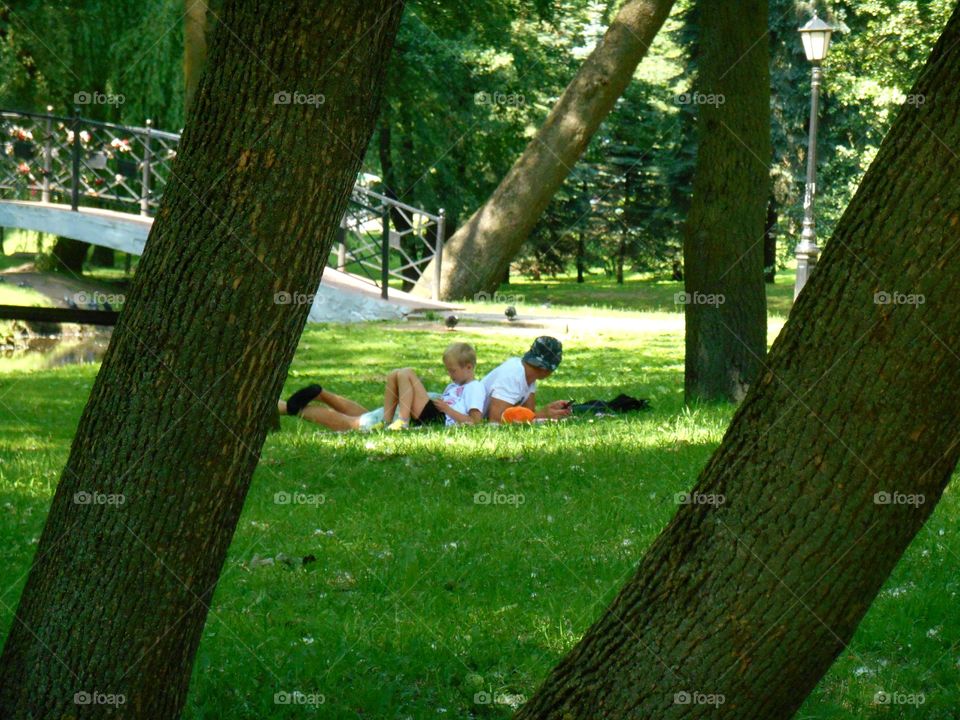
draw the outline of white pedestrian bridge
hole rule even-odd
[[[154,129],[148,122],[144,127],[121,126],[78,117],[0,110],[0,227],[24,229],[65,237],[136,255],[142,254],[176,156],[181,135]],[[360,182],[355,186],[309,319],[321,322],[335,308],[348,316],[353,306],[358,319],[397,317],[418,310],[444,310],[453,307],[436,301],[440,263],[435,263],[434,300],[423,299],[390,287],[390,282],[416,280],[433,257],[441,254],[446,221],[442,209],[436,215],[385,196]]]

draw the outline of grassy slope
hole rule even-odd
[[[729,407],[682,408],[682,334],[652,323],[650,332],[569,337],[563,370],[542,386],[542,399],[605,397],[621,390],[653,400],[654,411],[633,419],[586,421],[542,428],[481,428],[371,436],[330,434],[290,418],[267,442],[214,601],[195,669],[186,718],[294,718],[305,714],[333,718],[509,717],[508,705],[476,703],[477,693],[528,694],[616,592],[674,510],[673,494],[691,486],[732,416]],[[801,718],[952,717],[958,676],[956,600],[956,500],[950,492],[898,567],[850,646],[805,706]],[[0,628],[8,628],[51,494],[96,370],[95,365],[0,374]],[[308,327],[295,359],[286,391],[314,379],[372,406],[378,401],[377,382],[394,366],[427,367],[431,387],[444,382],[438,354],[452,338],[475,342],[484,368],[522,349],[527,340],[507,336],[369,326]],[[926,694],[923,708],[873,706],[874,693],[879,690]],[[322,693],[324,706],[275,705],[274,692]],[[313,554],[318,560],[304,567],[252,566],[254,556],[275,557],[279,552],[297,560]],[[524,498],[515,505],[478,505],[475,494],[495,491]],[[322,504],[279,504],[276,493],[323,494]]]

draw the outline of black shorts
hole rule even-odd
[[[438,409],[431,399],[425,404],[420,413],[419,417],[411,418],[410,427],[439,424],[445,424],[446,420],[446,415]]]

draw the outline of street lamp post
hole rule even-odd
[[[820,19],[815,13],[812,19],[799,29],[807,59],[812,63],[812,84],[806,180],[804,199],[804,216],[802,228],[801,240],[796,249],[797,266],[794,299],[799,295],[817,262],[820,250],[816,243],[816,236],[814,214],[814,199],[816,191],[816,144],[818,125],[819,92],[822,78],[821,64],[827,55],[832,31],[832,27]]]

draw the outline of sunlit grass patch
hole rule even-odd
[[[267,437],[213,602],[195,665],[186,718],[507,718],[611,601],[677,508],[676,496],[692,487],[731,420],[733,408],[720,404],[683,405],[683,334],[669,313],[650,313],[645,330],[570,331],[561,370],[540,385],[539,399],[608,399],[621,392],[651,400],[652,411],[624,417],[588,417],[531,427],[471,427],[363,435],[331,433],[296,418],[281,418],[281,431]],[[960,627],[948,609],[957,597],[956,566],[960,553],[953,522],[959,508],[950,491],[893,574],[852,642],[797,716],[808,718],[889,717],[889,708],[873,703],[878,690],[927,693],[917,717],[950,718],[960,658],[954,646]],[[0,627],[9,628],[50,500],[98,365],[22,368],[0,375],[0,591]],[[317,381],[372,408],[381,401],[383,376],[393,367],[414,366],[433,390],[447,382],[439,357],[451,340],[467,340],[478,348],[481,373],[529,346],[530,335],[374,323],[354,326],[307,326],[283,392]],[[314,703],[277,703],[278,693],[305,698]]]

